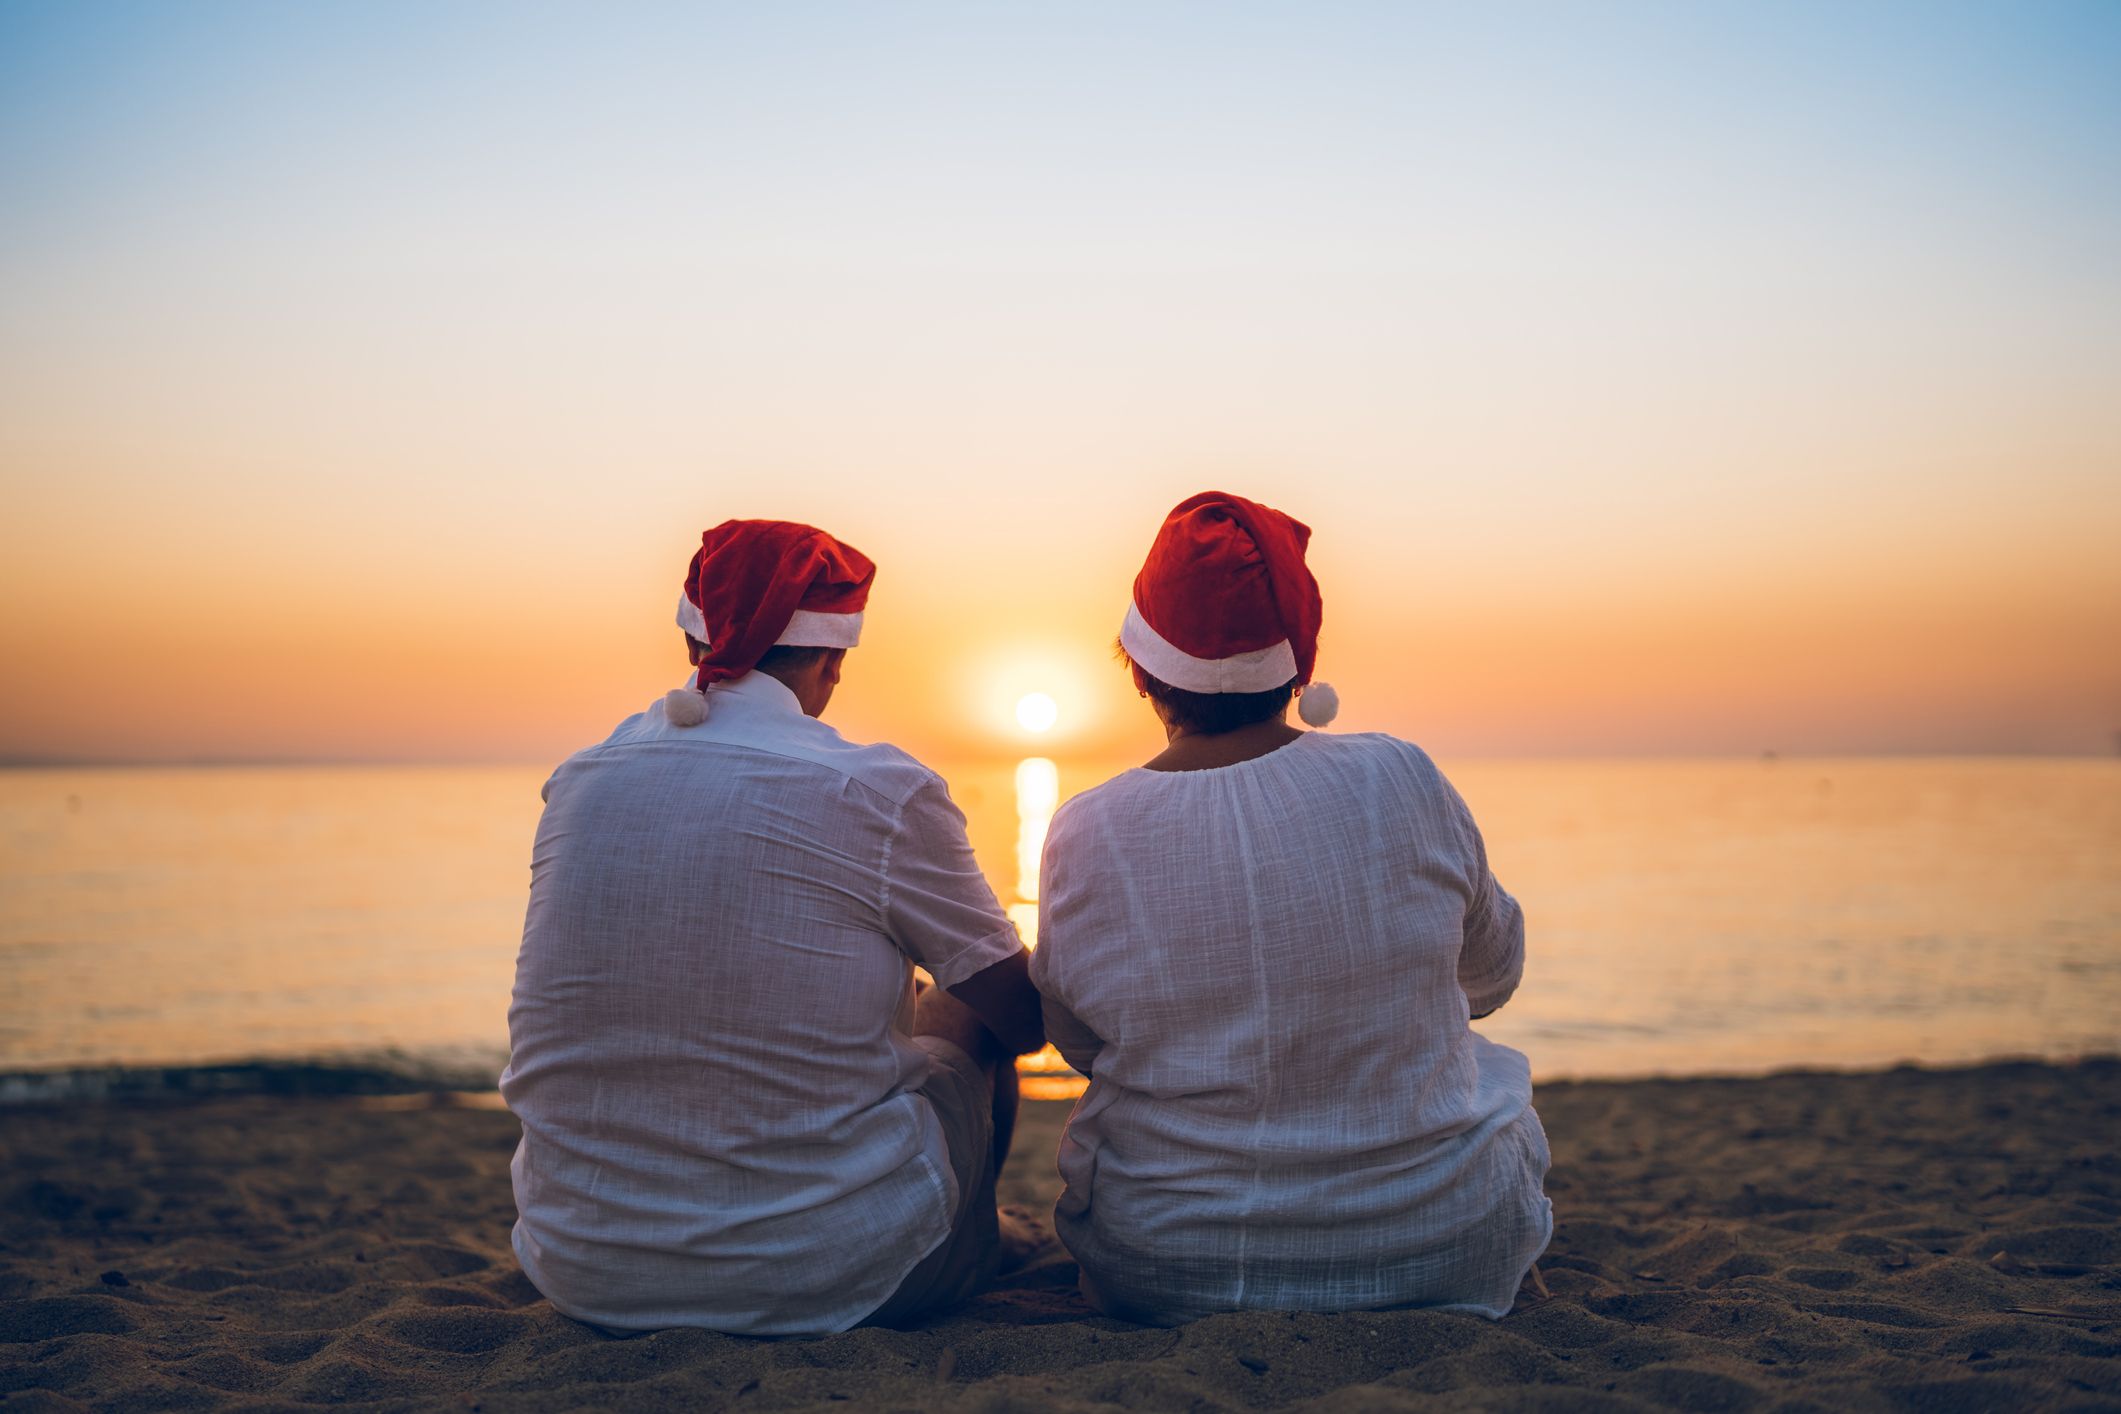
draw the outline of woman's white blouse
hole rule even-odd
[[[1039,945],[1031,960],[1050,1038],[1091,1083],[1068,1124],[1058,1159],[1066,1187],[1055,1218],[1093,1299],[1113,1314],[1166,1322],[1240,1308],[1335,1310],[1410,1304],[1453,1306],[1499,1317],[1552,1233],[1551,1207],[1540,1189],[1549,1162],[1523,1055],[1472,1033],[1467,1020],[1507,1001],[1522,975],[1523,915],[1489,870],[1481,837],[1464,803],[1421,749],[1390,736],[1308,734],[1274,753],[1224,768],[1187,772],[1130,771],[1071,800],[1054,816],[1044,854]]]

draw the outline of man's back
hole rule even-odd
[[[761,1334],[843,1329],[870,1314],[949,1232],[958,1187],[934,1112],[913,1093],[927,1062],[906,1035],[913,960],[950,987],[1018,950],[963,842],[962,821],[935,775],[892,747],[852,745],[803,711],[781,683],[759,672],[713,689],[708,720],[681,730],[652,708],[562,766],[548,785],[510,1021],[513,1053],[502,1091],[525,1128],[514,1170],[519,1212],[514,1246],[531,1280],[569,1314],[615,1328],[691,1325]]]

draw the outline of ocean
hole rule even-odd
[[[1444,762],[1485,832],[1492,864],[1527,911],[1529,966],[1517,998],[1479,1029],[1528,1053],[1536,1078],[1748,1073],[2121,1052],[2121,761],[2025,759],[1785,759],[1781,760]],[[0,776],[0,1074],[296,1060],[370,1067],[489,1087],[506,1056],[506,1011],[544,767],[19,769]],[[975,849],[1004,901],[1021,905],[1017,763],[940,764],[970,820]],[[1107,776],[1115,765],[1064,761],[1047,777],[1062,798]]]

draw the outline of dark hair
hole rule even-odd
[[[801,670],[806,669],[832,655],[844,653],[841,647],[778,645],[769,649],[759,660],[757,667],[763,670]]]
[[[803,670],[824,659],[826,655],[843,652],[843,649],[828,647],[777,645],[767,650],[755,667],[761,669]],[[708,652],[707,645],[687,632],[685,636],[692,659],[696,662]]]
[[[1138,686],[1163,709],[1172,722],[1193,734],[1216,735],[1283,716],[1293,697],[1296,681],[1294,677],[1278,687],[1259,692],[1204,694],[1183,690],[1159,680],[1140,667],[1121,646],[1119,656],[1132,670]]]

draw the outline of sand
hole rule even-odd
[[[1427,1312],[1220,1315],[1177,1330],[1139,1328],[1090,1314],[1062,1254],[926,1328],[771,1343],[686,1330],[615,1341],[556,1314],[525,1281],[509,1253],[511,1117],[423,1099],[259,1097],[14,1108],[0,1113],[0,1399],[9,1409],[266,1407],[341,1401],[380,1409],[1163,1409],[1324,1408],[1864,1410],[2121,1409],[2121,1061],[1836,1076],[1546,1085],[1537,1098],[1552,1138],[1558,1233],[1543,1266],[1551,1296],[1527,1296],[1503,1322]],[[1029,1105],[1003,1199],[1050,1205],[1053,1145],[1066,1105]]]

